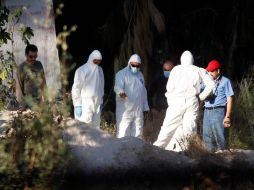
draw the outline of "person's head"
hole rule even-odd
[[[207,67],[206,69],[213,78],[214,79],[218,78],[220,75],[221,70],[220,72],[221,65],[217,60],[213,60],[209,62]]]
[[[163,64],[163,73],[166,78],[168,78],[170,75],[170,73],[174,66],[173,62],[170,60],[166,60]]]
[[[133,54],[130,58],[128,62],[128,66],[130,67],[132,73],[134,74],[138,73],[139,69],[140,71],[141,60],[140,56],[137,54]]]
[[[194,61],[194,60],[193,56],[191,52],[187,50],[188,51],[184,51],[181,56],[180,61],[181,61],[181,65],[193,65]]]
[[[101,51],[95,50],[89,55],[88,62],[93,64],[98,65],[100,64],[102,60],[102,56],[100,52]]]
[[[28,44],[25,49],[26,62],[30,64],[32,64],[36,61],[38,54],[38,49],[36,45],[32,44]]]

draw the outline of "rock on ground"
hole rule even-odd
[[[184,153],[180,153],[164,150],[158,147],[152,145],[140,139],[132,137],[126,137],[119,139],[112,136],[101,130],[89,127],[73,119],[64,119],[62,123],[64,127],[63,133],[63,137],[67,144],[67,149],[71,155],[71,159],[67,168],[66,179],[62,189],[70,189],[75,184],[81,184],[82,188],[93,180],[93,184],[101,184],[101,182],[109,188],[118,189],[117,183],[124,182],[126,189],[131,189],[135,188],[144,189],[155,181],[161,181],[151,188],[153,189],[182,189],[187,186],[191,188],[196,186],[202,189],[201,187],[210,187],[210,189],[241,189],[241,185],[246,183],[243,188],[246,189],[254,189],[254,150],[229,150],[214,154],[203,153],[195,158],[189,156]],[[5,132],[12,120],[11,112],[0,112],[0,130]],[[160,188],[161,184],[167,184]],[[118,188],[122,189],[123,185]],[[108,186],[109,182],[112,186]]]
[[[215,154],[211,154],[205,153],[197,158],[190,158],[184,153],[180,153],[164,150],[148,143],[140,139],[132,137],[126,137],[119,139],[111,136],[105,132],[94,128],[89,127],[81,123],[74,120],[69,120],[64,131],[64,139],[67,141],[70,152],[73,157],[69,171],[70,176],[77,182],[79,177],[82,176],[80,182],[84,184],[84,179],[95,179],[95,183],[99,183],[103,178],[105,183],[120,181],[128,181],[131,183],[135,180],[143,179],[168,181],[168,183],[178,183],[180,179],[181,189],[185,183],[193,185],[194,181],[201,181],[211,179],[210,181],[214,181],[218,180],[227,182],[236,178],[237,180],[244,179],[254,179],[249,176],[254,176],[254,151],[250,150],[237,150],[225,151]],[[179,189],[180,187],[175,188]]]
[[[78,160],[79,167],[86,174],[96,174],[118,172],[124,172],[136,170],[141,170],[145,173],[153,170],[154,172],[162,170],[168,167],[175,171],[187,170],[189,167],[193,166],[194,161],[185,155],[160,149],[135,137],[126,137],[119,139],[111,136],[104,131],[89,127],[74,120],[67,121],[67,127],[64,133],[64,139],[68,142],[69,148],[74,157]]]

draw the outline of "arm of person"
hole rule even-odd
[[[41,74],[41,79],[42,79],[40,87],[41,93],[41,98],[42,102],[44,102],[48,99],[47,96],[47,87],[46,83],[45,74],[43,69],[42,67]]]
[[[24,73],[22,67],[22,65],[20,65],[17,67],[17,71],[15,79],[16,79],[16,87],[15,92],[18,103],[19,101],[20,110],[24,110],[26,107],[25,101],[24,98]]]
[[[178,71],[177,67],[175,67],[171,70],[170,75],[167,82],[166,88],[167,92],[165,94],[166,99],[167,97],[167,102],[168,106],[169,106],[172,99],[172,97],[171,99],[173,93],[175,89],[175,85],[177,85]]]
[[[124,90],[124,75],[120,72],[118,72],[115,77],[115,79],[114,92],[117,94],[115,95],[122,98],[126,98],[127,96]]]
[[[148,116],[149,111],[150,111],[148,103],[147,95],[147,91],[144,85],[143,90],[143,95],[142,93],[143,102],[143,115],[145,120]]]
[[[150,111],[148,103],[147,91],[145,85],[143,87],[143,95],[142,93],[143,101],[143,111],[145,112],[149,112]],[[144,78],[142,77],[143,82],[144,82]]]
[[[224,125],[224,127],[230,127],[231,120],[231,116],[233,105],[233,98],[234,97],[231,96],[227,97],[226,113],[223,121]]]
[[[99,67],[100,69],[101,85],[100,83],[101,86],[100,87],[102,90],[103,97],[102,98],[102,102],[103,104],[103,100],[105,89],[105,82],[104,73],[101,67]]]
[[[199,95],[199,100],[202,101],[203,101],[212,93],[215,86],[215,82],[214,81],[207,71],[204,69],[200,68],[200,73],[199,71],[201,79],[204,84],[205,88],[203,90]]]
[[[82,86],[84,81],[85,75],[84,77],[85,73],[83,71],[81,74],[81,70],[78,68],[75,73],[74,78],[74,82],[73,84],[71,94],[72,92],[72,98],[74,107],[81,106],[82,106],[82,101],[81,94]]]
[[[231,115],[233,107],[233,96],[234,94],[232,86],[230,80],[228,80],[225,85],[225,93],[227,97],[226,113],[224,119],[223,124],[224,122],[224,127],[230,127],[231,119]]]

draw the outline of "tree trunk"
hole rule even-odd
[[[239,4],[240,4],[239,0],[234,0],[232,4],[232,13],[230,19],[231,19],[231,23],[229,26],[229,31],[231,34],[229,40],[231,43],[229,47],[228,54],[228,56],[225,68],[226,72],[228,76],[228,77],[232,78],[234,69],[234,64],[235,64],[233,59],[235,50],[236,50],[237,46],[238,29],[240,12],[239,8]],[[232,30],[232,34],[231,32]]]

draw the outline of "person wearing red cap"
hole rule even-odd
[[[214,151],[221,150],[225,149],[225,141],[224,128],[230,127],[231,120],[231,116],[233,101],[233,97],[234,93],[232,88],[231,81],[227,78],[221,75],[221,64],[217,60],[213,60],[208,63],[208,65],[206,69],[215,81],[215,87],[212,94],[205,102],[205,106],[203,124],[203,140],[209,151]]]

